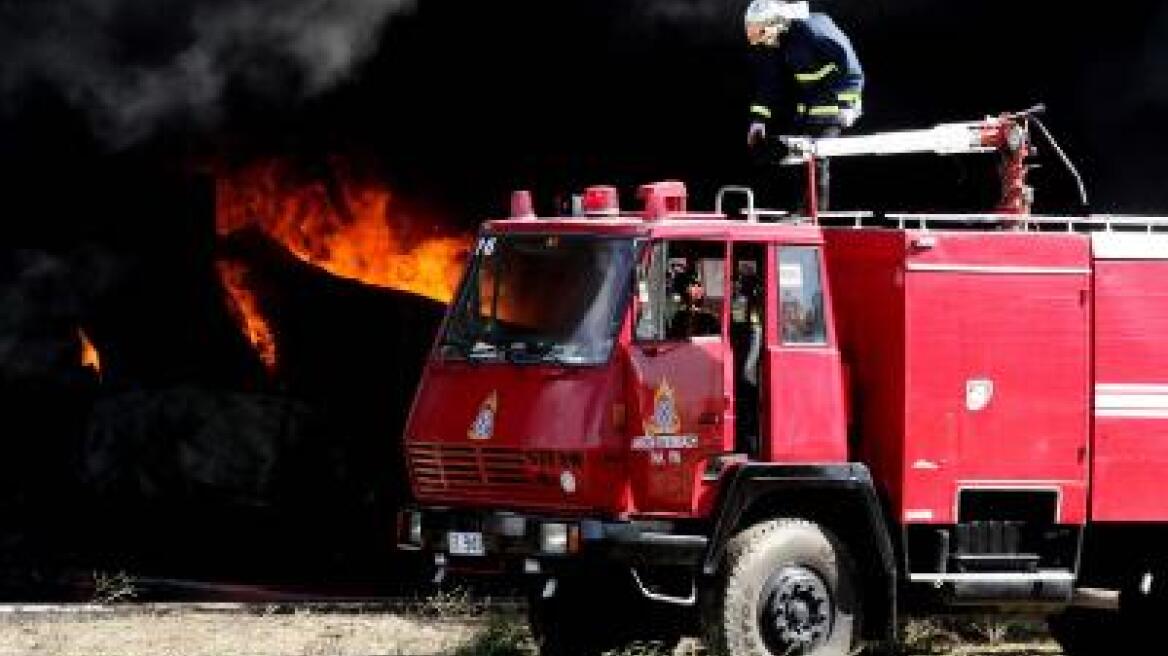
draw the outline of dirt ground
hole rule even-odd
[[[238,614],[195,612],[178,613],[34,615],[0,616],[0,656],[416,656],[460,653],[465,650],[485,629],[484,621],[404,617],[385,614],[322,614],[316,613]]]
[[[0,613],[0,656],[504,656],[523,656],[533,653],[524,628],[518,617],[432,617],[385,613],[327,613],[308,611],[256,612],[156,611]],[[909,653],[954,656],[1059,656],[1059,649],[1051,642],[1039,639],[1030,642],[974,645],[946,643],[913,649]],[[687,656],[701,653],[695,644],[684,644],[677,653]]]

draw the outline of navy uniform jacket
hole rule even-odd
[[[812,13],[807,20],[795,20],[780,38],[779,48],[755,47],[751,53],[755,70],[755,90],[750,112],[753,121],[762,121],[801,133],[809,128],[839,125],[841,108],[852,107],[860,98],[864,83],[864,74],[851,42],[830,17],[821,13]]]

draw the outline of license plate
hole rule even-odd
[[[481,556],[485,555],[485,550],[482,532],[450,532],[448,535],[448,546],[450,555],[469,556]]]

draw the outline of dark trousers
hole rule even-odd
[[[807,170],[805,166],[780,166],[777,143],[769,140],[752,155],[753,185],[761,206],[768,207],[796,209],[805,215],[809,210],[807,200]],[[816,191],[818,212],[828,211],[830,207],[830,159],[819,159],[816,163]],[[838,137],[842,133],[839,125],[813,125],[803,127],[796,133],[818,138]],[[774,135],[791,133],[781,130]]]
[[[830,208],[830,160],[825,158],[817,160],[817,172],[816,179],[817,187],[818,211],[828,211]],[[839,126],[833,125],[831,126],[825,126],[816,134],[816,138],[821,138],[836,137],[840,136],[842,130]]]

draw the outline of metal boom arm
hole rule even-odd
[[[781,163],[785,165],[807,165],[809,177],[814,175],[814,160],[826,158],[927,153],[946,155],[998,152],[1001,157],[999,169],[1002,180],[1002,198],[995,211],[1005,214],[1029,214],[1033,199],[1033,190],[1026,184],[1027,160],[1034,152],[1029,135],[1029,119],[1045,109],[1040,105],[1025,111],[1001,115],[974,122],[943,123],[928,129],[895,131],[857,136],[816,138],[801,136],[784,136],[779,138],[786,151]]]
[[[986,144],[983,137],[986,126],[985,122],[941,124],[929,129],[896,131],[866,135],[820,138],[786,136],[780,138],[789,151],[781,163],[788,165],[804,164],[809,158],[831,158],[853,156],[872,156],[920,153],[951,154],[984,153],[996,150],[996,146]]]

